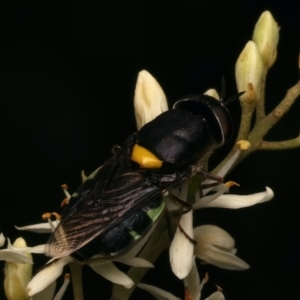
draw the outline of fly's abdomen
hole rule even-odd
[[[160,198],[152,201],[151,203],[135,213],[130,215],[119,224],[113,227],[90,242],[71,255],[77,260],[82,261],[90,258],[97,253],[96,257],[106,257],[118,255],[124,253],[130,249],[146,234],[147,234],[152,227],[157,221],[162,214],[165,206],[164,202]]]

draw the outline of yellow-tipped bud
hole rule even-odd
[[[218,93],[215,89],[210,89],[208,90],[203,94],[206,95],[210,96],[218,100],[220,100],[220,97]]]
[[[237,60],[235,68],[235,74],[237,86],[238,91],[246,91],[240,98],[241,103],[254,104],[258,101],[262,91],[262,85],[264,70],[264,63],[260,53],[256,45],[253,41],[249,41],[244,48]]]
[[[31,278],[32,272],[32,264],[23,263],[25,264],[10,262],[6,262],[5,267],[5,271],[4,288],[6,296],[8,300],[26,300],[30,297],[27,295],[26,288]],[[14,242],[13,246],[15,247],[22,248],[27,247],[26,243],[24,239],[20,237]],[[31,259],[31,254],[26,252],[26,256]]]
[[[145,70],[139,72],[138,76],[135,90],[134,103],[135,113],[137,125],[138,130],[145,124],[152,120],[164,111],[168,110],[168,106],[165,94],[159,84],[156,80],[150,73]]]
[[[261,15],[255,26],[253,34],[253,40],[256,44],[260,52],[264,62],[267,68],[271,67],[275,61],[277,56],[277,46],[279,39],[279,27],[272,15],[269,11],[264,11]]]

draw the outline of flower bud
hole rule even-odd
[[[5,267],[5,271],[4,288],[6,296],[8,300],[25,300],[30,299],[26,291],[26,287],[31,278],[32,270],[32,264],[23,263],[6,262]],[[26,243],[24,239],[20,237],[14,242],[13,246],[15,247],[22,248],[27,247]],[[30,253],[24,254],[30,259],[32,259]]]
[[[262,90],[262,85],[264,70],[264,63],[260,53],[256,45],[253,41],[249,41],[244,48],[237,60],[235,68],[235,74],[237,86],[238,91],[247,91],[240,97],[240,101],[244,104],[247,100],[248,105],[257,102],[261,94]]]
[[[5,242],[5,238],[3,234],[4,233],[0,233],[0,247],[2,247],[3,246]]]
[[[138,130],[145,124],[152,120],[164,111],[168,110],[168,106],[165,94],[159,84],[156,80],[150,73],[145,70],[139,72],[138,76],[135,90],[134,103],[135,113],[137,125]]]
[[[253,34],[253,40],[256,44],[265,64],[267,68],[271,67],[275,61],[277,56],[277,46],[279,38],[279,27],[272,15],[269,11],[264,11],[261,15],[255,26]]]
[[[210,89],[208,90],[203,94],[206,95],[210,96],[218,100],[220,100],[220,97],[218,93],[215,89]]]

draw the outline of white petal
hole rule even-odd
[[[211,195],[207,196],[205,196],[202,198],[197,199],[193,205],[193,208],[194,210],[202,208],[209,207],[210,204],[215,202],[216,200],[217,199],[226,192],[227,192],[229,188],[223,184],[219,184],[221,185],[218,185],[218,191],[215,193]]]
[[[108,280],[114,283],[122,285],[126,288],[131,288],[134,284],[134,283],[131,278],[121,271],[111,262],[107,262],[107,263],[100,265],[91,265],[91,266],[94,271],[102,276]]]
[[[0,261],[3,260],[3,261],[19,263],[24,263],[33,264],[32,259],[28,258],[25,253],[18,252],[11,249],[3,249],[1,250],[0,251]]]
[[[40,272],[35,275],[29,283],[27,287],[27,292],[29,296],[32,296],[46,288],[48,286],[59,277],[62,273],[64,266],[73,261],[73,260],[70,256],[66,256],[53,262],[46,265],[45,266]]]
[[[24,247],[22,248],[16,247],[11,244],[9,238],[8,241],[7,249],[10,249],[16,252],[23,253],[30,253],[41,254],[45,253],[45,244],[39,245],[32,247]]]
[[[188,288],[189,292],[190,295],[193,300],[199,300],[201,296],[200,283],[200,279],[197,268],[195,262],[194,258],[193,260],[192,269],[186,278],[184,278],[184,286]]]
[[[52,233],[52,231],[48,222],[44,222],[44,223],[35,224],[21,227],[16,226],[14,227],[18,230],[27,230],[32,232],[41,233]],[[60,221],[56,220],[52,222],[55,227],[60,223],[58,222]]]
[[[218,291],[214,293],[204,300],[225,300],[225,298],[222,292]]]
[[[266,191],[265,192],[261,192],[249,195],[238,195],[228,194],[224,195],[224,194],[220,196],[214,200],[200,207],[217,207],[233,209],[237,209],[245,207],[248,207],[256,204],[265,202],[271,200],[274,196],[274,194],[272,190],[268,187],[266,187]],[[201,202],[201,199],[198,201]]]
[[[53,281],[49,286],[40,292],[33,296],[32,300],[52,300],[55,292],[56,285],[56,281]]]
[[[170,293],[154,286],[146,284],[140,283],[137,286],[142,289],[147,291],[157,299],[160,300],[180,300],[180,298],[176,297]]]
[[[5,242],[5,238],[2,232],[0,235],[0,247],[2,247],[3,246]]]
[[[162,89],[159,84],[156,80],[150,73],[144,70],[139,72],[136,85],[134,100],[135,113],[137,124],[138,130],[145,124],[152,120],[160,114],[168,109],[166,97]]]
[[[129,266],[136,267],[153,268],[154,268],[153,264],[146,260],[142,258],[136,257],[131,258],[124,256],[125,257],[120,257],[116,259],[113,260],[119,262],[120,262]]]
[[[194,246],[191,242],[178,227],[176,231],[175,235],[172,241],[169,252],[170,254],[170,261],[173,273],[180,279],[185,278],[189,273],[192,267],[193,259]],[[192,211],[182,215],[180,222],[181,226],[184,231],[189,237],[193,239],[193,230],[192,221],[193,223],[192,215]]]
[[[250,266],[244,261],[232,254],[228,252],[221,250],[218,248],[212,245],[207,245],[203,247],[201,247],[201,251],[196,253],[196,256],[206,262],[221,268],[232,270],[244,270],[249,268]]]
[[[220,248],[228,249],[226,250],[229,251],[234,247],[235,242],[234,240],[226,231],[219,227],[214,225],[203,225],[198,227],[194,228],[194,239],[198,242],[195,246],[195,253],[196,253],[201,249],[198,249],[206,245],[214,245]]]
[[[203,225],[194,229],[194,239],[198,242],[195,246],[195,255],[199,258],[207,262],[222,268],[236,270],[241,270],[249,268],[248,264],[239,258],[235,256],[236,250],[234,247],[234,240],[227,232],[220,228],[216,226],[212,225]]]

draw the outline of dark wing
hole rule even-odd
[[[155,174],[149,177],[148,171],[140,168],[128,158],[126,152],[125,155],[121,155],[108,161],[104,165],[92,179],[88,179],[71,198],[69,203],[63,213],[61,222],[51,236],[47,243],[45,251],[47,255],[58,258],[68,255],[79,249],[97,236],[118,224],[131,214],[141,209],[154,199],[160,196],[163,191],[173,186],[184,179],[184,176],[165,176],[161,173]]]

